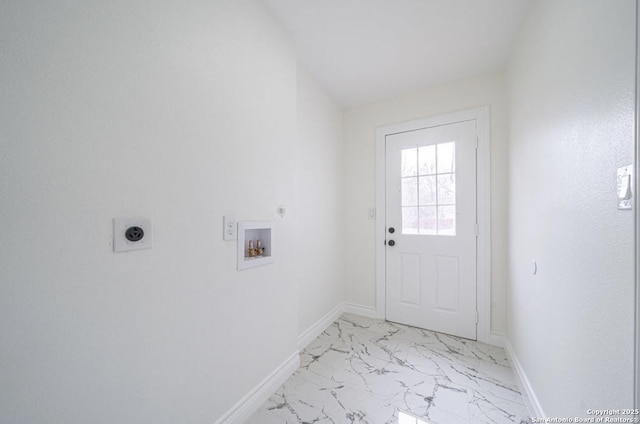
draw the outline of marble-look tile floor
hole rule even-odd
[[[529,422],[522,397],[516,385],[514,375],[503,349],[464,339],[407,326],[345,313],[301,353],[301,367],[268,400],[247,422],[247,424],[319,423],[418,424],[469,424],[473,423],[518,424]]]

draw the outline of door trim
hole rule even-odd
[[[385,238],[386,206],[385,183],[386,176],[385,167],[385,144],[386,136],[399,133],[472,120],[476,120],[478,137],[477,164],[477,221],[479,228],[479,234],[477,240],[477,309],[478,313],[477,340],[486,344],[491,344],[491,219],[490,184],[490,147],[489,106],[482,107],[447,113],[411,121],[379,127],[376,131],[376,312],[378,318],[385,319],[386,287]]]

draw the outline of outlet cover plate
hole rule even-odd
[[[236,219],[235,214],[229,214],[223,216],[223,240],[237,240],[237,223]]]
[[[152,223],[151,219],[145,218],[114,218],[113,237],[113,246],[114,252],[118,252],[153,248],[152,247],[152,242],[153,238],[152,229]],[[126,238],[125,233],[131,227],[138,227],[142,229],[144,233],[142,238],[138,241],[130,241]]]

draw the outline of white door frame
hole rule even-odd
[[[477,166],[477,221],[479,228],[479,234],[477,240],[477,307],[478,313],[477,340],[489,344],[491,340],[491,220],[490,201],[490,141],[489,106],[484,106],[386,126],[377,128],[376,139],[376,312],[378,318],[385,319],[385,301],[386,279],[385,244],[386,232],[385,157],[386,153],[385,144],[386,136],[414,130],[472,120],[476,120],[478,135]]]

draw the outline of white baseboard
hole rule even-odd
[[[491,345],[504,348],[506,343],[506,338],[504,334],[496,332],[491,332],[490,336],[490,340],[489,340]]]
[[[275,370],[239,401],[234,406],[215,422],[215,424],[240,424],[247,420],[297,369],[300,363],[299,351],[296,351]],[[341,302],[318,321],[298,336],[297,344],[300,351],[316,338],[345,312],[376,319],[376,312],[375,308],[348,302]]]
[[[310,343],[329,327],[332,323],[336,321],[343,312],[343,304],[340,303],[314,324],[298,336],[297,342],[298,350],[301,351]]]
[[[299,351],[296,351],[288,358],[275,370],[239,401],[234,406],[215,422],[215,424],[242,424],[296,371],[300,363]]]
[[[344,308],[344,312],[362,316],[375,319],[377,318],[377,312],[375,308],[363,305],[347,302],[343,302]]]
[[[529,412],[532,417],[543,418],[547,418],[542,408],[524,371],[524,370],[519,362],[511,344],[507,338],[504,339],[505,351],[510,361],[515,372],[518,385],[521,391]]]

